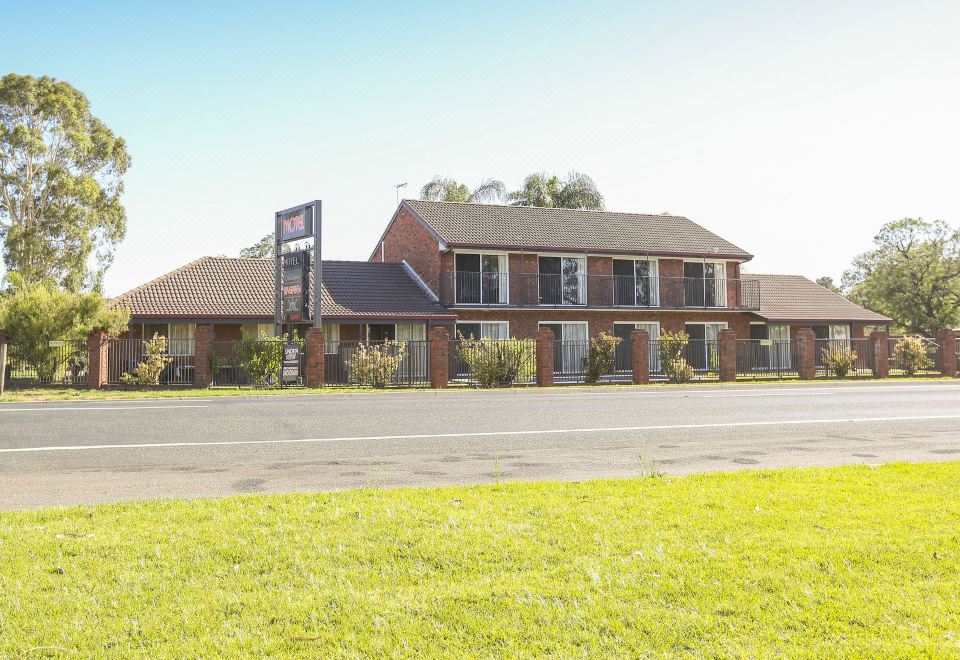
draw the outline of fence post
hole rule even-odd
[[[954,330],[949,329],[945,329],[940,332],[938,336],[941,354],[941,373],[945,376],[956,377],[958,374],[957,353],[956,348],[956,334]]]
[[[537,385],[542,387],[553,386],[553,379],[555,355],[554,350],[554,335],[552,330],[545,328],[537,331],[536,336],[536,363]]]
[[[449,379],[449,335],[447,329],[441,325],[431,330],[429,337],[429,352],[430,384],[431,388],[447,388]]]
[[[325,375],[324,352],[325,336],[322,328],[312,327],[306,331],[305,340],[306,386],[310,388],[317,388],[322,387],[325,383]]]
[[[815,334],[811,328],[801,328],[796,332],[796,337],[798,352],[798,375],[801,380],[813,380],[816,376],[816,352]]]
[[[721,382],[731,382],[736,380],[736,367],[737,339],[736,332],[731,329],[724,329],[719,332],[718,337],[719,376]]]
[[[649,356],[649,334],[646,330],[640,329],[635,329],[631,332],[632,352],[632,364],[633,384],[645,384],[649,383],[649,367],[650,363]]]
[[[6,372],[7,346],[5,331],[0,328],[0,395],[3,394],[5,388]]]
[[[877,330],[870,333],[870,338],[873,361],[873,374],[875,378],[887,378],[889,375],[889,332]]]
[[[194,335],[194,363],[193,382],[194,386],[204,388],[209,387],[213,381],[211,362],[212,349],[211,344],[214,338],[214,329],[212,324],[197,324]]]
[[[99,389],[108,383],[109,376],[108,368],[109,350],[109,337],[104,329],[95,329],[89,334],[87,343],[88,353],[87,386],[91,389]]]

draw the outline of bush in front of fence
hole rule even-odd
[[[457,350],[457,357],[466,365],[480,387],[508,386],[520,382],[529,382],[534,379],[536,368],[536,345],[533,341],[512,339],[508,340],[466,339],[461,337]]]
[[[282,358],[282,346],[286,340],[286,336],[274,338],[251,338],[241,340],[237,346],[237,352],[239,363],[251,378],[255,386],[260,387],[268,386],[272,380],[277,379],[280,370]]]
[[[843,343],[838,342],[831,346],[822,348],[821,353],[824,363],[837,378],[842,379],[848,375],[856,362],[858,357],[857,353],[848,346]]]
[[[602,377],[613,372],[614,368],[616,351],[621,339],[605,332],[601,332],[590,341],[587,358],[585,381],[589,383],[598,383]]]
[[[134,368],[132,373],[123,373],[120,381],[129,385],[159,385],[160,377],[163,371],[172,360],[167,354],[167,341],[164,336],[154,333],[152,339],[146,342],[144,348],[145,352],[143,360]]]
[[[685,332],[681,331],[676,333],[664,332],[660,335],[658,342],[658,351],[664,373],[671,383],[687,383],[693,378],[694,371],[692,365],[682,356],[689,342],[689,335]]]
[[[361,343],[354,354],[350,357],[349,368],[352,378],[356,384],[370,386],[377,388],[384,388],[390,383],[402,364],[406,353],[405,342],[388,340],[380,344],[369,345]]]
[[[928,358],[926,342],[917,337],[904,337],[895,344],[893,351],[894,364],[905,372],[909,377],[920,371],[927,369],[933,365],[932,361]]]

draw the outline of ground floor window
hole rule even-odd
[[[632,371],[632,333],[634,329],[646,330],[650,341],[658,340],[660,333],[660,322],[621,322],[614,322],[614,335],[621,340],[616,349],[615,358],[615,371]],[[653,371],[659,371],[659,358],[655,349],[650,352],[650,366]]]
[[[792,357],[790,339],[790,328],[789,324],[765,323],[750,323],[750,345],[740,348],[738,343],[738,351],[744,351],[744,361],[749,363],[754,370],[764,370],[769,369],[776,370],[789,369],[792,365]]]
[[[849,324],[822,324],[812,326],[815,334],[815,339],[850,340],[851,333]]]
[[[277,326],[273,323],[246,323],[242,325],[242,337],[246,340],[250,339],[254,340],[264,338],[271,338],[275,336]]]
[[[689,337],[688,359],[695,370],[717,370],[719,357],[717,345],[717,341],[720,331],[727,328],[727,323],[685,323],[685,331]]]
[[[402,341],[426,341],[426,324],[422,323],[397,323],[395,326],[395,339]]]
[[[457,337],[480,339],[509,339],[509,323],[505,321],[482,322],[478,321],[457,321],[456,330]]]
[[[588,323],[584,321],[563,321],[561,322],[539,322],[540,329],[549,329],[553,331],[555,344],[554,368],[557,373],[578,373],[584,369],[588,348]]]

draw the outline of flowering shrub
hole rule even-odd
[[[858,357],[856,353],[847,345],[843,343],[835,343],[830,346],[822,349],[821,354],[826,365],[837,378],[843,379],[850,373]]]
[[[367,385],[377,388],[383,388],[388,384],[399,369],[404,359],[406,352],[405,342],[388,340],[380,344],[360,344],[355,353],[349,358],[349,371],[352,379],[356,384]]]
[[[693,368],[682,355],[689,342],[689,335],[685,332],[681,331],[676,333],[665,332],[660,335],[658,346],[659,355],[665,374],[671,383],[685,383],[691,380],[693,376]]]
[[[536,367],[535,343],[528,340],[497,340],[465,338],[461,337],[456,356],[469,367],[470,372],[481,387],[491,387],[509,385],[519,382],[527,382],[533,379]]]
[[[167,341],[164,336],[154,333],[153,338],[146,342],[144,359],[134,368],[133,373],[124,373],[121,377],[121,382],[133,385],[159,385],[160,377],[164,369],[172,360],[167,354]]]
[[[894,363],[908,375],[912,375],[919,371],[925,370],[932,366],[932,362],[928,356],[926,343],[921,339],[917,337],[904,337],[898,341],[894,347],[893,352]]]
[[[587,365],[585,377],[586,382],[596,383],[605,375],[610,374],[614,369],[615,353],[621,339],[602,331],[598,336],[593,338],[590,342],[587,358]]]

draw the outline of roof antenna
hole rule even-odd
[[[399,204],[399,193],[400,189],[405,188],[408,186],[407,182],[405,182],[401,183],[395,184],[396,198],[396,203]]]

